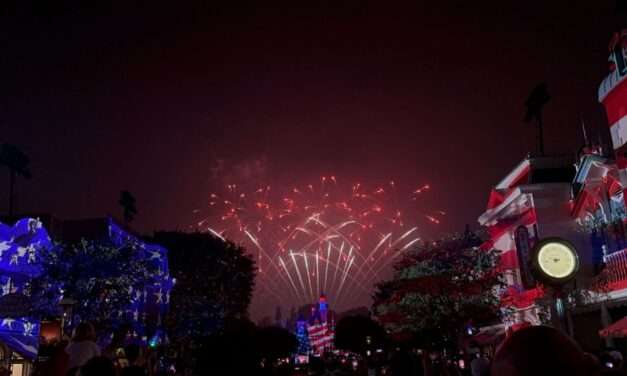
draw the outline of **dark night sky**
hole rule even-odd
[[[27,212],[52,212],[62,217],[87,217],[119,212],[116,202],[119,190],[126,187],[137,195],[140,213],[135,224],[142,231],[167,228],[186,228],[193,220],[192,210],[204,204],[212,183],[210,169],[216,159],[225,159],[230,166],[261,158],[267,160],[267,172],[278,185],[298,183],[329,173],[366,181],[392,178],[411,186],[430,182],[437,194],[431,194],[429,205],[451,213],[439,228],[425,228],[427,234],[459,229],[466,223],[475,224],[485,205],[490,187],[534,147],[534,129],[522,123],[524,99],[535,84],[546,79],[553,98],[546,112],[546,148],[553,153],[574,153],[580,144],[579,120],[582,115],[594,134],[607,129],[603,111],[596,99],[597,87],[606,73],[606,47],[612,32],[627,24],[627,17],[615,15],[615,1],[559,1],[462,1],[392,6],[387,2],[348,2],[341,7],[332,2],[310,2],[307,7],[227,7],[166,5],[114,6],[86,9],[71,5],[3,6],[0,25],[0,142],[18,143],[32,159],[33,180],[20,184],[20,209]],[[0,203],[6,204],[7,174],[0,174]]]

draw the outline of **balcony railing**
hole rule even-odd
[[[627,249],[623,249],[604,256],[605,267],[598,276],[595,277],[593,285],[598,289],[605,289],[606,291],[610,291],[627,288]]]

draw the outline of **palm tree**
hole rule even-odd
[[[528,98],[525,102],[525,105],[527,109],[524,121],[528,123],[535,120],[539,133],[538,137],[539,147],[539,152],[541,156],[544,156],[544,149],[543,126],[542,116],[544,105],[550,100],[550,96],[548,92],[548,87],[546,83],[539,83],[531,92]]]
[[[136,204],[136,200],[134,196],[127,190],[120,191],[120,195],[118,203],[122,206],[124,219],[127,225],[132,221],[137,213]]]
[[[531,90],[531,93],[525,102],[525,107],[527,107],[527,112],[525,115],[525,123],[529,123],[534,120],[538,128],[538,147],[540,151],[540,156],[544,156],[544,132],[542,128],[542,112],[544,109],[544,105],[548,103],[550,98],[547,84],[543,82]]]
[[[29,168],[30,160],[17,146],[10,144],[2,144],[0,147],[0,165],[6,166],[9,170],[10,175],[9,184],[10,184],[9,191],[9,210],[8,214],[11,219],[14,215],[15,193],[15,185],[17,176],[23,177],[26,179],[31,179],[31,174]]]

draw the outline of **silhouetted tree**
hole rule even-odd
[[[124,219],[127,225],[132,221],[137,213],[136,204],[136,200],[134,196],[130,192],[126,190],[121,190],[120,195],[118,203],[122,206]]]
[[[360,315],[347,316],[339,320],[336,327],[336,331],[335,344],[337,348],[361,354],[365,354],[367,350],[376,347],[382,347],[385,339],[385,333],[383,327],[369,317]]]
[[[157,232],[150,241],[167,247],[170,275],[177,280],[171,292],[170,311],[168,322],[171,338],[200,338],[219,331],[224,327],[224,320],[247,317],[248,309],[251,300],[255,276],[254,262],[244,249],[230,242],[225,242],[207,233]]]
[[[196,359],[192,368],[200,375],[261,375],[265,370],[267,374],[272,374],[273,365],[277,359],[288,357],[296,350],[297,344],[296,337],[285,329],[274,326],[262,328],[257,327],[250,320],[243,318],[227,318],[222,329],[207,336],[196,339],[196,347],[194,353]]]
[[[0,165],[6,166],[9,170],[9,211],[8,213],[9,217],[13,217],[14,213],[15,197],[15,187],[16,177],[20,176],[30,180],[31,176],[29,167],[30,163],[30,159],[16,146],[11,144],[2,144],[0,147]]]
[[[249,320],[231,318],[226,320],[222,329],[204,337],[196,339],[195,354],[196,359],[193,363],[192,367],[197,375],[253,375],[258,374],[259,362],[259,353],[254,339],[257,332],[256,325]]]
[[[337,315],[337,319],[338,321],[345,317],[352,316],[361,316],[370,317],[370,308],[369,308],[365,306],[360,306],[358,307],[352,308],[342,312]]]
[[[298,345],[298,342],[296,336],[283,328],[275,326],[270,326],[263,328],[259,328],[256,334],[255,338],[259,356],[264,359],[266,364],[270,364],[280,358],[284,358],[295,352]]]
[[[538,128],[538,133],[539,151],[541,156],[544,156],[543,120],[543,110],[546,103],[550,100],[550,96],[548,92],[548,87],[546,83],[541,83],[534,88],[525,102],[526,110],[524,121],[527,123],[535,121]]]

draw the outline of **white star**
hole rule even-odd
[[[7,250],[11,248],[10,243],[11,242],[5,241],[1,242],[0,243],[0,258],[1,258],[3,253]]]
[[[154,294],[156,298],[156,303],[163,303],[163,294],[162,289],[159,289],[159,291],[155,293]]]
[[[17,253],[19,257],[24,257],[27,251],[29,253],[31,252],[35,252],[35,247],[31,244],[30,244],[26,247],[17,247]]]
[[[28,252],[28,256],[27,263],[30,264],[35,263],[36,261],[36,257],[35,250],[34,248],[30,248]]]
[[[156,259],[160,260],[161,259],[161,255],[159,251],[149,251],[151,255],[150,258],[151,259]]]
[[[138,291],[135,292],[135,300],[139,300],[142,296],[142,292],[138,290]]]
[[[16,253],[15,255],[14,253],[11,257],[9,265],[18,265],[18,254]]]
[[[6,318],[2,320],[2,322],[1,326],[6,326],[11,329],[12,329],[12,325],[15,320],[10,318]]]
[[[27,321],[25,321],[23,325],[24,329],[23,335],[25,336],[29,336],[32,335],[32,332],[34,328],[34,324],[31,323]]]
[[[2,295],[6,295],[10,293],[11,291],[11,280],[12,279],[8,278],[6,283],[5,285],[1,285],[2,293]]]
[[[33,219],[29,220],[28,226],[31,233],[35,233],[37,229],[41,228],[42,226],[42,222],[37,219]]]

